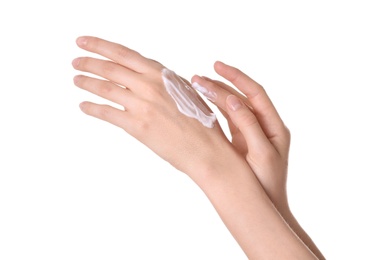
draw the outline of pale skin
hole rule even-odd
[[[249,259],[324,259],[307,241],[289,220],[290,216],[282,217],[281,213],[288,207],[285,189],[285,185],[289,140],[289,134],[284,126],[285,137],[269,132],[280,127],[278,121],[269,122],[275,109],[269,108],[270,113],[258,115],[253,105],[253,100],[248,100],[258,118],[256,123],[245,123],[255,119],[254,114],[241,103],[240,109],[227,108],[233,99],[230,95],[231,89],[217,82],[194,76],[194,80],[218,92],[216,104],[228,116],[233,136],[233,143],[229,142],[218,123],[212,128],[205,127],[199,122],[180,113],[173,100],[166,91],[161,76],[161,71],[164,66],[124,46],[98,38],[86,36],[77,38],[77,45],[86,51],[101,55],[104,59],[85,57],[75,59],[72,64],[76,70],[86,72],[102,78],[79,75],[74,78],[74,85],[120,105],[124,109],[88,102],[81,103],[80,108],[86,114],[105,121],[123,129],[176,168],[189,176],[204,192],[229,230]],[[251,99],[248,80],[240,82],[243,78],[238,76],[234,79],[233,68],[221,63],[215,63],[216,71],[234,84]],[[256,159],[257,149],[262,149],[262,156]],[[261,104],[262,109],[268,105],[267,100]],[[277,156],[271,149],[279,149]],[[269,148],[271,142],[275,143],[274,148]]]
[[[246,160],[269,197],[283,217],[300,238],[312,251],[320,260],[325,258],[312,240],[299,224],[291,212],[288,201],[286,187],[288,162],[290,143],[290,133],[263,87],[238,69],[220,62],[215,62],[214,67],[215,71],[221,76],[233,84],[240,92],[233,88],[222,82],[205,77],[195,76],[192,78],[192,82],[196,82],[206,89],[205,96],[216,105],[227,119],[228,124],[232,138],[232,142],[236,149]]]

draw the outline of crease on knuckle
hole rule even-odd
[[[247,94],[246,92],[246,97],[249,99],[254,99],[258,97],[264,95],[262,96],[267,95],[266,91],[261,85],[257,84],[257,86],[250,88],[249,87]]]
[[[155,109],[151,102],[145,101],[141,103],[139,107],[140,112],[142,115],[146,120],[144,121],[149,121],[149,117],[150,118],[154,117],[155,111]]]
[[[111,76],[110,75],[114,72],[116,68],[114,63],[112,62],[106,61],[108,62],[104,62],[104,64],[102,66],[102,70],[105,77]]]
[[[113,90],[113,89],[109,84],[103,83],[105,84],[100,85],[98,89],[98,92],[100,96],[108,96]]]
[[[147,99],[151,100],[155,100],[162,96],[162,94],[163,90],[157,84],[155,80],[149,80],[145,82],[142,87],[144,88],[144,95]]]
[[[138,139],[140,138],[147,133],[150,127],[150,125],[146,120],[140,119],[142,120],[138,120],[134,125],[135,129],[135,135]]]
[[[238,128],[249,128],[253,127],[257,124],[259,124],[259,123],[255,116],[253,116],[249,113],[244,113],[240,115],[238,119]]]
[[[237,68],[231,68],[230,72],[229,70],[229,76],[228,74],[229,81],[234,82],[238,81],[242,72]]]
[[[105,120],[109,118],[111,113],[111,110],[109,106],[103,106],[99,108],[98,108],[97,112],[97,116],[102,119]]]
[[[124,59],[128,59],[131,55],[132,51],[127,48],[121,45],[119,45],[117,50],[117,54],[118,56],[121,60]]]

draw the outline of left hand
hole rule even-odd
[[[76,58],[73,62],[73,67],[77,70],[94,74],[100,78],[79,75],[74,78],[74,84],[81,88],[122,106],[122,110],[108,105],[102,105],[84,101],[80,106],[83,112],[90,115],[120,127],[144,144],[165,160],[178,169],[186,173],[198,172],[201,167],[208,167],[212,164],[218,163],[220,154],[225,153],[226,148],[230,145],[217,122],[213,128],[204,127],[200,122],[181,113],[178,109],[175,102],[166,90],[162,78],[163,65],[150,59],[146,58],[137,52],[119,44],[94,37],[79,37],[76,44],[84,50],[101,55],[107,59],[87,57]]]

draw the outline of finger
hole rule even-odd
[[[141,73],[145,73],[151,70],[152,68],[161,70],[164,67],[160,64],[150,59],[148,59],[137,52],[124,46],[120,44],[109,41],[95,37],[87,36],[83,36],[77,38],[76,42],[79,47],[85,50],[98,54],[116,62],[136,72]]]
[[[200,95],[195,91],[196,92],[194,92],[199,101],[211,112],[213,112],[212,110]],[[191,83],[186,79],[180,76],[179,76],[182,81],[186,84],[186,87],[191,87],[192,83]]]
[[[238,69],[220,62],[216,62],[214,66],[216,72],[221,76],[228,80],[242,92],[246,95],[263,130],[266,135],[272,143],[278,150],[283,151],[288,150],[289,141],[288,140],[288,130],[281,119],[277,111],[263,87]]]
[[[254,112],[249,100],[248,100],[246,96],[234,88],[228,85],[223,82],[216,80],[203,76],[203,78],[209,81],[211,81],[219,87],[223,88],[225,90],[241,99],[248,108]]]
[[[111,106],[107,105],[96,104],[91,102],[82,102],[80,105],[80,109],[86,114],[99,119],[105,121],[121,128],[125,130],[129,129],[130,115],[126,112],[118,109]]]
[[[237,129],[229,118],[228,114],[226,112],[226,102],[225,104],[226,97],[231,93],[218,86],[218,85],[211,81],[199,76],[195,75],[196,76],[193,76],[191,80],[192,82],[191,86],[205,97],[216,105],[218,109],[223,115],[227,121],[229,129],[229,131],[232,135],[238,131],[238,129]]]
[[[235,89],[220,81],[214,80],[204,76],[201,77],[196,75],[191,78],[192,85],[195,89],[201,93],[217,106],[225,111],[225,102],[223,102],[228,95],[231,94],[238,96],[251,110],[252,108],[248,99],[242,94]]]
[[[228,114],[226,111],[226,98],[231,94],[236,92],[229,88],[220,86],[220,82],[218,82],[206,77],[201,77],[196,75],[191,78],[192,83],[192,87],[194,88],[204,96],[207,98],[217,106],[219,110],[227,120],[230,132],[232,135],[239,131],[230,119]],[[239,95],[248,103],[247,99],[240,94]]]
[[[226,102],[225,104],[226,97],[231,93],[221,88],[216,84],[215,83],[197,75],[196,75],[192,77],[191,82],[191,86],[205,97],[212,102],[221,109],[226,110]]]
[[[208,77],[202,76],[205,79],[212,82],[225,90],[236,96],[242,100],[246,105],[250,105],[249,101],[248,100],[245,95],[241,94],[242,93],[238,91],[234,88],[228,85],[221,81],[215,80]]]
[[[131,94],[130,90],[121,87],[109,81],[93,78],[82,75],[78,75],[74,77],[74,84],[80,88],[90,92],[96,95],[111,101],[122,106],[127,109],[129,97]]]
[[[226,120],[229,128],[229,131],[232,136],[232,139],[239,131],[239,130],[235,125],[226,111],[218,107],[219,110]]]
[[[76,58],[72,63],[73,67],[77,70],[94,74],[130,89],[133,90],[140,84],[141,80],[141,74],[139,74],[111,61],[104,60],[88,57],[82,57],[80,58]]]
[[[260,125],[258,120],[254,114],[239,98],[234,95],[230,94],[226,99],[226,111],[231,119],[235,125],[240,131],[245,139],[248,147],[249,154],[251,154],[250,158],[260,158],[264,154],[265,154],[273,148],[270,142],[267,138]]]

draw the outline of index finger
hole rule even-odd
[[[267,137],[281,153],[285,153],[289,145],[288,130],[263,87],[237,68],[225,64],[221,62],[216,62],[214,67],[217,73],[232,83],[243,93],[245,94],[248,99],[261,126]]]
[[[236,68],[225,64],[221,62],[215,62],[215,69],[217,73],[229,81],[235,86],[243,93],[245,94],[249,101],[260,123],[265,130],[268,137],[275,136],[278,129],[281,129],[283,123],[276,109],[267,94],[263,87],[256,82],[248,76]]]
[[[127,47],[117,43],[105,40],[100,38],[89,36],[82,36],[77,38],[76,42],[79,47],[85,50],[98,54],[124,66],[136,72],[141,73],[146,73],[154,69],[158,69],[160,70],[164,67],[160,64],[143,56],[139,53]]]

